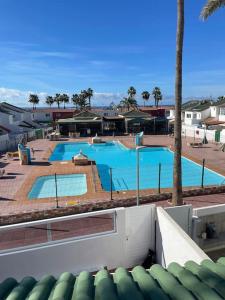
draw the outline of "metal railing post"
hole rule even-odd
[[[113,185],[112,178],[112,168],[108,169],[110,170],[110,200],[113,200],[113,196],[112,185]]]
[[[58,194],[57,181],[57,177],[55,172],[55,196],[56,204],[56,208],[59,208],[58,199]]]
[[[139,168],[140,170],[139,159],[139,149],[137,146],[136,151],[136,174],[137,172],[136,177],[136,181],[137,179],[136,186],[137,184],[136,189],[137,189],[136,191],[137,201],[136,199],[137,205],[138,207],[139,205],[139,175],[140,171]]]
[[[159,163],[158,176],[158,192],[160,195],[161,189],[161,163]]]
[[[205,163],[205,159],[203,159],[202,166],[202,170],[201,183],[201,188],[204,188],[204,177]]]

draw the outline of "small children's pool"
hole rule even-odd
[[[85,194],[87,192],[87,188],[86,175],[84,174],[66,174],[64,175],[58,175],[56,176],[57,182],[57,193],[58,197],[72,196],[76,196]],[[49,198],[56,197],[56,191],[55,178],[54,174],[49,176],[42,176],[37,178],[32,187],[28,195],[28,199]]]

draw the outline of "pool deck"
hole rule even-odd
[[[102,190],[96,167],[97,166],[75,166],[70,162],[53,162],[49,163],[48,159],[56,144],[69,141],[91,141],[90,137],[81,139],[70,139],[59,141],[37,140],[30,142],[29,146],[35,149],[35,154],[32,160],[32,165],[26,166],[21,166],[18,160],[8,160],[4,155],[0,157],[0,167],[5,169],[6,175],[0,181],[0,215],[6,215],[39,210],[43,210],[55,207],[55,199],[49,198],[35,200],[28,200],[27,195],[33,183],[37,177],[45,175],[73,173],[85,173],[87,176],[88,192],[81,196],[59,198],[60,206],[69,206],[78,203],[98,202],[110,200],[110,193]],[[207,167],[225,176],[225,153],[219,150],[219,145],[210,143],[198,148],[193,148],[187,145],[188,141],[192,143],[193,139],[187,138],[183,140],[183,155],[200,164],[205,157]],[[225,203],[225,194],[218,194],[216,195],[198,196],[185,198],[186,203],[191,204],[195,207],[207,206]],[[166,146],[173,150],[173,138],[168,136],[144,136],[144,142],[145,146]],[[122,200],[130,196],[134,196],[137,192],[133,191],[121,191],[113,193],[113,198]],[[123,143],[127,148],[134,148],[134,137],[127,137],[115,137],[114,140],[118,140]],[[146,195],[155,193],[157,191],[148,189],[140,191],[140,195]],[[168,201],[160,201],[156,205],[169,206]],[[103,140],[112,140],[112,137],[104,137]]]

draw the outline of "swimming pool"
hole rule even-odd
[[[86,193],[87,191],[86,175],[84,174],[67,174],[63,175],[57,175],[57,191],[58,197],[73,196],[81,195]],[[48,198],[55,197],[56,195],[55,180],[55,176],[53,175],[49,175],[51,176],[42,176],[37,178],[32,187],[28,195],[28,199]]]
[[[82,142],[84,143],[63,143],[57,145],[49,159],[51,161],[71,160],[72,156],[76,155],[80,150],[90,158],[96,161],[98,171],[101,181],[103,189],[110,192],[110,168],[112,168],[112,176],[113,190],[136,190],[136,150],[127,148],[118,142],[109,142],[102,144],[91,144]],[[159,163],[161,163],[161,188],[170,188],[173,184],[173,160],[174,156],[172,151],[164,147],[153,147],[151,148],[144,148],[140,149],[140,189],[154,188],[158,188],[158,175]],[[201,186],[202,167],[190,160],[183,157],[182,160],[182,165],[183,175],[182,173],[183,186]],[[225,177],[209,169],[205,168],[204,185],[215,185],[220,184],[224,181]]]

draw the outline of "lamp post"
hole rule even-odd
[[[136,147],[136,193],[137,201],[136,199],[137,205],[138,207],[139,205],[139,185],[140,181],[139,183],[140,179],[139,181],[140,171],[140,156],[139,149],[142,147]]]

